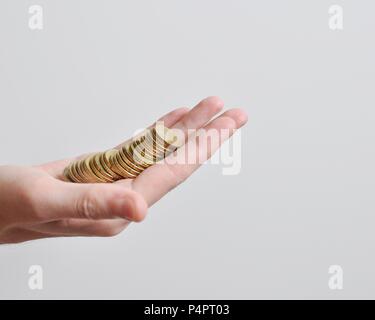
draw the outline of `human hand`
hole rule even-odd
[[[137,178],[121,180],[111,184],[76,184],[63,181],[63,169],[74,159],[69,159],[32,167],[0,166],[0,244],[9,243],[16,243],[43,238],[71,236],[114,236],[124,230],[131,221],[138,222],[144,219],[148,208],[175,187],[184,181],[200,166],[201,162],[191,163],[158,163],[143,171]],[[231,134],[247,122],[247,115],[241,109],[231,109],[212,120],[223,108],[223,103],[219,98],[211,97],[201,101],[194,109],[183,108],[177,109],[162,117],[159,121],[163,121],[167,127],[180,129],[187,133],[188,129],[222,130],[227,129]],[[191,144],[207,159],[218,149],[223,141],[217,141],[207,145]],[[186,145],[195,141],[195,137],[187,137]],[[178,152],[168,157],[179,157]]]

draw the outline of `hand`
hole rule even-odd
[[[167,193],[186,179],[199,167],[200,163],[190,164],[182,164],[158,163],[148,168],[135,179],[120,180],[112,184],[76,184],[62,181],[62,170],[74,159],[68,159],[34,167],[27,167],[5,166],[0,167],[0,243],[17,243],[42,238],[68,236],[113,236],[123,231],[131,221],[138,222],[144,219],[148,208]],[[160,119],[168,127],[182,129],[186,134],[188,129],[227,129],[232,133],[246,123],[247,117],[245,113],[238,109],[232,109],[211,120],[223,107],[222,101],[214,96],[201,101],[194,109],[181,108],[174,110]],[[196,148],[207,148],[203,152],[207,160],[220,146],[221,142],[213,143],[210,147],[197,145]],[[197,138],[187,137],[187,145]],[[169,156],[179,157],[178,152]]]

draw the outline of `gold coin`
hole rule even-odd
[[[155,140],[151,137],[153,136],[147,135],[149,136],[146,136],[144,141],[142,142],[141,147],[144,147],[142,148],[146,149],[147,153],[153,156],[154,157],[159,157],[163,155],[164,153],[164,149],[160,146],[157,145]]]
[[[96,176],[107,182],[114,182],[114,181],[111,176],[108,175],[103,168],[100,163],[98,158],[99,158],[102,153],[98,153],[91,157],[91,158],[89,163],[90,167]]]
[[[104,152],[100,152],[95,155],[92,160],[92,168],[95,172],[96,169],[99,173],[101,175],[107,180],[109,180],[109,182],[114,182],[114,180],[113,176],[108,173],[103,166],[100,160]]]
[[[151,165],[155,163],[156,157],[152,152],[150,153],[146,147],[146,145],[142,143],[142,144],[132,148],[133,155],[138,159],[139,159],[144,163],[149,164]]]
[[[173,130],[166,127],[160,123],[156,123],[155,126],[145,130],[131,140],[132,141],[123,146],[118,150],[114,149],[90,155],[83,159],[72,162],[64,169],[63,174],[68,181],[79,183],[113,182],[122,178],[134,178],[150,166],[166,157],[185,142],[179,140],[177,135]]]
[[[80,161],[76,161],[73,165],[73,171],[78,179],[82,183],[84,183],[86,180],[85,176],[83,175],[80,169],[79,162]]]
[[[180,147],[182,145],[183,141],[179,141],[179,137],[177,136],[173,130],[166,127],[162,124],[159,122],[160,123],[156,123],[155,128],[156,136],[160,137],[167,145],[172,145],[176,147]]]
[[[164,126],[156,126],[155,131],[156,129],[156,137],[160,139],[160,138],[164,140],[165,144],[164,145],[165,148],[169,154],[172,153],[185,144],[185,135],[180,136],[177,131],[174,130],[176,129],[170,129]]]
[[[82,183],[81,178],[78,174],[75,169],[76,162],[74,162],[70,165],[69,170],[69,175],[72,180],[77,183]]]
[[[111,163],[110,158],[114,156],[114,155],[118,153],[118,150],[112,149],[110,150],[105,151],[107,152],[102,153],[99,159],[100,162],[105,171],[116,181],[116,180],[120,180],[122,177],[115,173],[111,168]]]
[[[119,151],[119,153],[116,154],[113,159],[117,166],[124,171],[125,171],[126,177],[127,178],[133,178],[137,176],[137,175],[141,172],[137,171],[130,166],[129,167],[129,163],[124,161],[121,156]]]
[[[127,158],[123,152],[119,152],[116,156],[116,158],[122,167],[126,169],[131,175],[136,176],[140,174],[140,173],[145,169],[136,165],[130,160]]]
[[[163,138],[158,135],[157,134],[155,128],[154,129],[150,131],[150,133],[146,136],[146,140],[156,146],[156,148],[161,149],[159,150],[164,150],[168,148],[169,144],[164,141]]]
[[[160,144],[167,147],[172,142],[173,142],[172,138],[168,132],[169,132],[167,128],[163,125],[161,125],[157,123],[154,128],[153,136],[156,138],[154,139],[160,143],[158,144]]]
[[[92,155],[87,157],[81,161],[81,165],[80,167],[81,171],[85,176],[87,178],[87,182],[95,183],[100,182],[104,183],[106,181],[100,177],[99,177],[95,174],[91,168],[90,164],[91,158],[94,156]]]
[[[114,156],[110,159],[111,165],[111,170],[115,172],[117,175],[121,177],[121,179],[126,179],[128,178],[128,174],[125,171],[118,163]]]
[[[81,178],[83,180],[80,182],[84,183],[88,183],[92,182],[89,175],[84,171],[83,164],[83,159],[79,160],[75,163],[75,169],[77,173]]]
[[[163,155],[168,152],[170,151],[169,145],[166,145],[163,140],[160,139],[160,137],[154,136],[147,136],[145,140],[145,144],[146,143],[154,149],[158,154],[162,154]]]
[[[142,171],[152,165],[153,164],[149,162],[144,159],[143,159],[141,155],[137,153],[134,153],[134,147],[135,146],[131,145],[127,148],[123,148],[122,151],[122,155],[125,155],[131,163],[133,165],[136,167],[140,168],[141,170]]]
[[[69,169],[70,165],[69,165],[65,167],[63,173],[63,175],[64,179],[68,181],[69,182],[75,182],[70,178],[69,173]]]
[[[163,150],[162,148],[157,146],[156,142],[151,134],[149,134],[145,136],[144,139],[140,145],[141,146],[145,149],[146,149],[147,153],[155,157],[159,155]]]
[[[156,141],[157,137],[153,137],[147,136],[144,143],[142,144],[148,152],[152,152],[155,160],[157,160],[153,162],[157,162],[165,158],[171,153],[175,150],[175,148],[170,146],[166,147]]]
[[[138,134],[132,137],[129,143],[140,140],[142,140],[145,135],[147,135],[150,129],[148,128],[144,130]]]
[[[120,158],[119,154],[116,154],[113,158],[112,160],[114,164],[114,165],[112,168],[114,171],[125,179],[133,178],[137,176],[136,174],[131,173],[129,168],[120,164]]]
[[[65,169],[67,169],[66,171],[66,175],[70,181],[75,183],[79,182],[73,175],[71,169],[72,171],[72,167],[73,163],[72,163]]]
[[[81,160],[77,160],[74,165],[75,170],[77,174],[78,176],[79,174],[82,183],[87,183],[91,182],[88,180],[90,180],[83,171],[82,168],[82,158]]]
[[[162,149],[157,145],[155,141],[147,137],[142,145],[144,145],[145,149],[147,149],[149,153],[153,153],[152,154],[157,160],[158,161],[164,158],[168,152],[168,150]]]
[[[131,145],[125,145],[119,152],[119,154],[122,160],[135,171],[139,174],[140,173],[146,168],[149,166],[143,166],[139,163],[138,163],[129,150],[131,149]]]

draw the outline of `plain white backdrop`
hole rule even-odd
[[[184,0],[135,0],[131,1],[77,0],[0,0],[0,164],[31,165],[112,147],[172,108],[193,105],[206,96],[218,95],[231,107],[244,107],[249,115],[249,123],[242,133],[242,171],[238,176],[222,176],[222,166],[206,166],[149,210],[149,215],[143,223],[131,226],[119,237],[108,239],[93,238],[54,239],[0,247],[0,298],[147,298],[375,298],[375,216],[374,194],[375,90],[374,1],[282,0]],[[334,32],[328,28],[329,8],[333,3],[344,7],[344,30]],[[28,8],[35,4],[43,5],[44,13],[44,29],[31,31],[28,26]],[[328,269],[332,265],[340,265],[344,271],[344,290],[330,291]],[[29,265],[41,265],[44,272],[43,290],[29,290]]]

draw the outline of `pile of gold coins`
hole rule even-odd
[[[133,138],[131,142],[125,143],[120,149],[113,149],[103,152],[92,154],[82,159],[70,163],[64,170],[64,176],[68,181],[76,183],[110,183],[122,179],[133,179],[150,166],[166,157],[182,145],[183,140],[174,133],[173,130],[167,128],[161,123],[156,123],[156,125]]]

